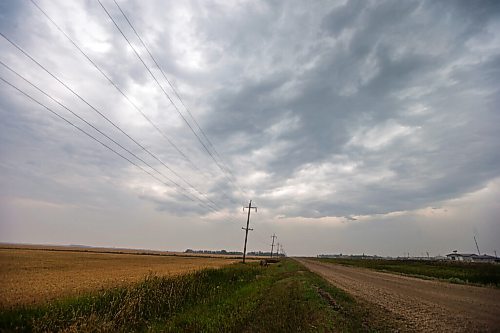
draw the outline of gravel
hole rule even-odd
[[[307,259],[297,259],[312,271],[317,273],[336,286],[344,290],[358,299],[373,304],[386,310],[388,316],[397,321],[403,322],[407,330],[418,332],[500,332],[500,289],[453,284],[434,280],[426,280],[393,274],[380,272],[362,268],[349,267]]]

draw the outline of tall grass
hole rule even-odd
[[[167,319],[176,313],[193,304],[207,299],[221,292],[221,289],[231,289],[238,285],[252,281],[258,273],[259,268],[239,265],[235,265],[229,268],[209,269],[178,277],[160,277],[152,275],[147,276],[144,281],[128,288],[116,288],[95,293],[91,295],[55,302],[44,307],[15,309],[0,312],[0,329],[4,330],[41,332],[66,330],[73,331],[135,331],[143,329],[153,322]]]

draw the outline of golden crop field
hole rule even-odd
[[[161,275],[177,275],[204,268],[215,268],[238,261],[233,258],[213,258],[196,256],[190,257],[183,256],[145,255],[135,253],[105,253],[92,251],[62,248],[49,248],[37,249],[28,247],[22,248],[0,247],[0,308],[6,308],[21,305],[38,304],[51,300],[67,296],[73,296],[95,290],[129,284],[140,280],[150,273]]]

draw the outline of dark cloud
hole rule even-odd
[[[97,3],[89,2],[39,3],[49,14],[190,158],[187,162],[158,134],[30,3],[2,2],[2,30],[130,134],[216,203],[231,213],[250,196],[266,209],[266,217],[337,217],[357,224],[360,216],[415,210],[453,200],[479,190],[500,176],[499,94],[500,80],[499,2],[372,1],[348,1],[344,3],[319,2],[177,3],[125,2],[121,4],[233,174],[237,186],[232,185],[207,154]],[[186,201],[176,190],[166,187],[93,143],[3,85],[1,89],[1,153],[5,187],[1,195],[31,196],[59,202],[88,202],[96,206],[110,201],[119,190],[154,206],[159,212],[192,217],[204,213],[203,209]],[[162,171],[163,175],[190,187],[139,148],[2,40],[2,59],[111,135],[133,152]],[[103,2],[149,65],[153,65],[112,2]],[[164,87],[181,111],[185,110],[167,83]],[[0,74],[19,85],[23,83],[2,68]]]

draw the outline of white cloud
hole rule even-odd
[[[1,83],[0,101],[0,196],[38,202],[51,202],[68,208],[64,212],[45,207],[38,217],[34,209],[18,212],[19,202],[3,201],[6,212],[0,228],[19,231],[9,239],[22,240],[28,225],[64,219],[76,214],[102,221],[108,217],[98,211],[118,206],[113,212],[134,230],[136,210],[151,218],[150,233],[197,225],[199,219],[215,224],[205,229],[213,242],[197,239],[207,246],[235,230],[223,227],[223,220],[241,218],[239,205],[251,198],[257,203],[265,228],[277,227],[301,253],[312,253],[330,245],[326,232],[340,226],[345,234],[345,247],[354,251],[364,250],[352,244],[366,240],[370,232],[377,236],[381,251],[398,251],[415,231],[435,241],[441,237],[453,245],[460,231],[448,235],[452,220],[491,218],[499,207],[491,200],[497,193],[489,190],[500,171],[499,104],[499,17],[497,4],[414,2],[248,2],[156,2],[122,1],[121,5],[233,174],[223,174],[152,79],[97,3],[40,1],[40,5],[63,28],[191,160],[184,159],[78,52],[29,2],[2,4],[0,24],[4,32],[175,171],[221,207],[218,215],[185,200],[178,191],[162,184],[79,133]],[[164,174],[188,188],[184,182],[105,121],[2,39],[0,43],[1,59],[42,87]],[[0,75],[25,89],[80,125],[87,126],[40,95],[2,67]],[[135,46],[141,47],[111,1],[103,1]],[[301,245],[299,238],[308,228],[322,239],[314,245]],[[382,232],[392,227],[400,233],[401,244],[390,246]],[[436,236],[421,230],[420,221],[432,221]],[[186,118],[190,119],[166,82],[162,83]],[[181,247],[190,243],[170,235],[169,240]],[[70,239],[71,229],[62,229],[59,240]],[[136,244],[133,233],[122,238],[123,243]],[[465,200],[467,193],[482,193],[475,200]],[[92,207],[94,214],[83,214],[80,207]],[[200,130],[191,123],[199,138],[204,138]],[[142,163],[105,140],[137,163]],[[151,64],[144,49],[138,51]],[[235,239],[224,244],[239,246]],[[112,216],[109,226],[118,227]],[[167,220],[171,227],[158,226]]]
[[[415,128],[408,127],[397,123],[392,119],[371,128],[362,128],[356,131],[347,145],[359,146],[369,150],[378,150],[383,149],[390,145],[394,141],[396,140],[412,134],[415,130]]]

